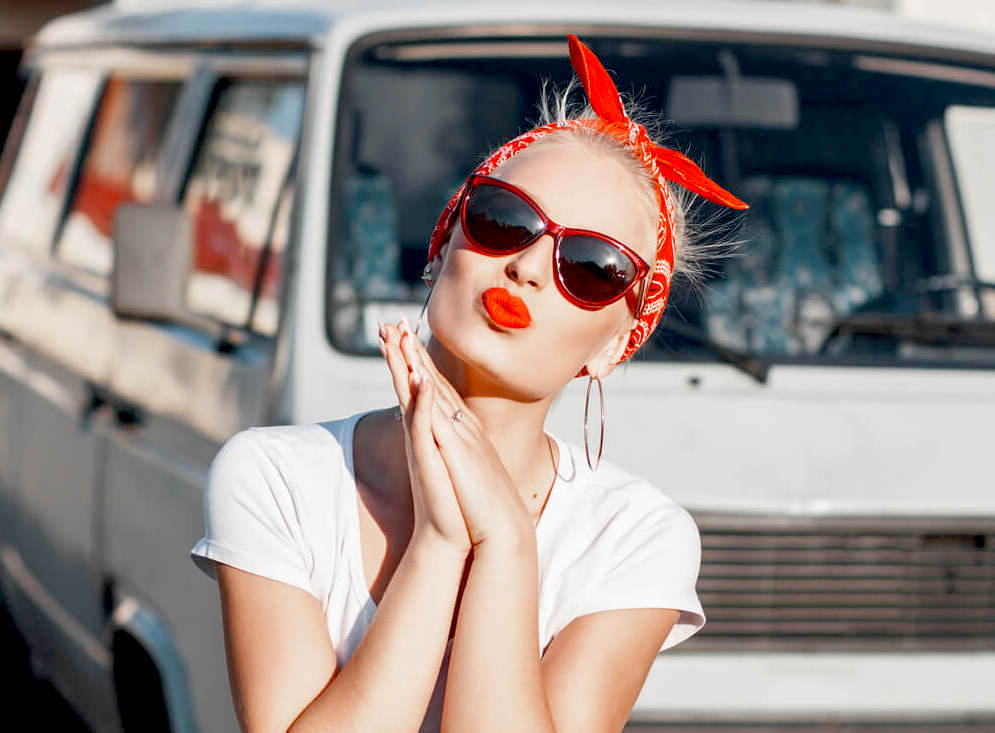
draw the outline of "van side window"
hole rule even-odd
[[[111,77],[104,89],[70,210],[57,247],[57,256],[65,262],[102,275],[109,274],[112,264],[111,228],[115,209],[126,202],[147,203],[154,199],[158,185],[158,157],[181,86],[181,82]]]
[[[0,241],[48,255],[62,210],[68,186],[72,178],[79,147],[102,77],[97,71],[58,68],[43,71],[36,93],[24,102],[32,105],[27,116],[27,126],[18,147],[0,205]]]
[[[275,334],[278,316],[278,290],[289,229],[289,214],[293,192],[293,168],[301,127],[305,92],[303,82],[263,80],[228,80],[220,84],[183,194],[183,204],[193,217],[195,249],[186,300],[191,310],[237,327],[247,327],[266,336]]]

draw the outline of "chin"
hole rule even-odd
[[[510,329],[501,327],[491,321],[479,300],[464,305],[471,296],[466,298],[442,298],[437,302],[430,302],[429,315],[445,314],[438,322],[432,316],[429,323],[434,338],[452,355],[472,370],[503,386],[505,391],[520,399],[539,399],[558,390],[560,384],[543,384],[556,373],[549,363],[550,353],[557,353],[557,349],[541,345],[537,346],[530,329]],[[563,377],[564,382],[571,378],[576,371]],[[537,373],[537,366],[543,366],[542,373]]]

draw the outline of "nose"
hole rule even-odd
[[[545,234],[526,248],[512,255],[505,265],[506,275],[515,282],[524,286],[530,286],[536,290],[541,290],[551,279],[552,250],[555,244],[552,235]]]

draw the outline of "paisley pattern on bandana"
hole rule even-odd
[[[679,152],[653,143],[643,126],[629,119],[625,114],[621,99],[612,80],[592,51],[571,34],[568,38],[571,62],[598,117],[577,119],[540,126],[517,136],[496,150],[474,169],[473,174],[487,175],[538,140],[557,131],[581,127],[591,127],[616,139],[642,163],[655,181],[659,206],[656,258],[639,322],[631,330],[628,343],[618,363],[626,360],[649,338],[660,320],[669,294],[675,259],[675,246],[672,229],[675,218],[674,200],[667,181],[672,181],[718,204],[737,209],[747,209],[747,205],[709,179],[694,162]],[[454,219],[465,184],[450,198],[431,233],[428,256],[429,262],[438,254],[447,231]],[[588,376],[588,370],[584,366],[576,377]]]

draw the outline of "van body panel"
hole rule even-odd
[[[869,719],[900,721],[913,725],[923,719],[937,721],[967,721],[992,713],[990,680],[995,676],[995,653],[934,653],[926,654],[853,652],[828,654],[792,653],[761,654],[711,653],[661,655],[654,664],[636,706],[632,721],[685,720],[703,710],[717,711],[718,702],[723,717],[747,721],[773,719],[804,721],[835,721]],[[716,690],[723,690],[721,702],[717,701]]]
[[[635,424],[631,431],[614,422],[606,440],[611,457],[651,480],[692,510],[815,516],[829,515],[964,516],[995,516],[992,478],[977,471],[977,457],[986,453],[989,420],[995,406],[995,375],[992,371],[903,369],[774,365],[766,385],[758,385],[726,365],[710,369],[636,364],[605,385],[613,401],[605,406],[608,415],[624,415]],[[648,405],[660,405],[682,420],[660,420]],[[565,424],[574,435],[581,432],[574,416]],[[584,396],[579,391],[569,399],[582,406]],[[714,460],[715,446],[722,446],[723,460]],[[941,489],[954,484],[956,492]]]
[[[99,523],[105,443],[99,427],[101,415],[92,410],[92,380],[104,378],[111,351],[107,336],[108,319],[98,317],[92,301],[58,276],[43,272],[31,257],[18,257],[5,250],[0,262],[6,298],[0,328],[6,333],[2,421],[12,442],[5,441],[10,460],[2,486],[6,530],[16,543],[4,557],[3,581],[12,616],[23,630],[38,666],[95,727],[115,726],[116,717],[110,681],[109,655],[102,651],[104,624]]]
[[[443,27],[479,30],[481,26],[513,24],[520,33],[524,24],[552,28],[592,26],[591,31],[607,27],[653,35],[717,32],[758,39],[776,36],[818,41],[831,45],[859,45],[897,50],[915,48],[920,54],[979,60],[995,52],[995,40],[988,34],[915,21],[866,8],[784,4],[760,0],[745,5],[731,0],[711,0],[691,4],[672,0],[651,4],[615,3],[610,10],[594,2],[549,3],[541,6],[522,2],[496,4],[470,1],[457,4],[421,3],[415,6],[394,1],[310,2],[290,8],[260,2],[235,8],[211,7],[183,10],[153,9],[143,12],[105,6],[52,20],[35,36],[33,48],[117,43],[206,43],[235,38],[247,44],[273,42],[321,44],[342,25],[356,22],[369,30],[416,29]]]

